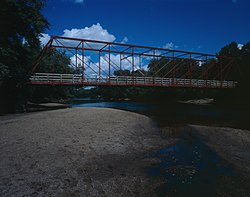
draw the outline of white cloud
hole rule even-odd
[[[79,28],[66,29],[64,30],[62,35],[61,36],[65,37],[76,38],[92,40],[96,40],[110,42],[114,42],[116,39],[116,37],[101,26],[100,23],[96,23],[98,24],[93,24],[93,25],[89,27]],[[44,46],[46,45],[50,38],[51,37],[47,34],[41,34],[40,39],[41,45]],[[73,46],[77,46],[79,43],[79,41],[60,40],[61,43],[57,43],[57,45],[65,44],[68,45]],[[127,41],[128,40],[126,36],[123,40],[123,41]],[[100,44],[97,46],[95,47],[100,47]],[[93,48],[96,45],[92,45]]]
[[[176,45],[175,46],[173,42],[168,42],[170,43],[166,43],[163,47],[163,48],[168,49],[176,49],[180,47]]]
[[[132,68],[132,63],[131,65],[132,59],[132,57],[128,57],[126,61],[126,59],[122,60],[122,65],[120,65],[120,56],[119,54],[115,55],[116,54],[110,54],[110,70],[112,76],[115,70],[120,70],[120,67],[123,70],[131,70]],[[101,56],[100,62],[101,68],[103,72],[104,73],[108,74],[109,72],[109,56],[108,54],[104,54],[106,55]],[[137,69],[139,62],[139,58],[135,57],[134,59],[135,69]],[[97,62],[96,64],[98,64]]]
[[[115,55],[116,54],[110,54],[110,74],[113,75],[114,71],[116,70],[120,70],[120,66],[122,70],[132,70],[132,57],[127,57],[126,59],[122,60],[122,65],[120,65],[120,58],[121,58],[119,54]],[[91,56],[85,56],[84,59],[84,69],[85,77],[91,77],[98,76],[99,74],[99,61],[94,58]],[[102,77],[106,77],[109,73],[109,55],[105,53],[105,55],[100,56],[100,63],[101,67],[100,70],[100,74]],[[81,71],[82,63],[82,55],[79,54],[75,55],[70,58],[71,62],[70,68],[76,69],[76,64],[77,62],[78,71]],[[134,68],[135,70],[139,69],[139,64],[140,62],[139,57],[134,57]],[[142,69],[147,70],[147,65],[142,65]]]
[[[78,4],[84,4],[84,0],[62,0],[65,1],[70,2]]]
[[[93,40],[98,40],[102,41],[113,42],[116,38],[115,36],[111,34],[105,29],[99,24],[101,23],[96,23],[98,24],[94,24],[90,27],[86,27],[81,29],[74,28],[70,30],[69,29],[65,29],[63,34],[62,36],[66,37],[77,38]]]
[[[60,36],[72,38],[77,38],[89,40],[94,40],[110,42],[114,42],[116,39],[116,37],[101,26],[100,24],[101,23],[93,24],[93,25],[89,27],[80,28],[66,29],[64,30],[62,35]],[[58,46],[64,45],[71,46],[75,47],[79,45],[79,41],[73,40],[59,39],[60,42],[55,41]],[[97,48],[101,48],[105,45],[103,44],[91,43],[86,42],[86,43],[89,47],[99,49]]]
[[[41,45],[44,46],[47,44],[50,39],[50,36],[47,34],[42,33],[39,39],[40,39]]]
[[[243,44],[239,44],[237,45],[238,49],[240,49],[241,50],[244,45]]]
[[[82,55],[77,54],[75,55],[71,57],[70,56],[71,63],[71,67],[74,68],[76,67],[76,63],[77,63],[77,67],[81,67],[82,65]],[[84,60],[85,64],[88,64],[90,62],[91,58],[90,56],[84,56]]]
[[[75,3],[83,4],[84,2],[84,0],[75,0]]]
[[[127,43],[128,42],[128,38],[125,36],[122,41],[121,43]]]
[[[82,28],[78,28],[66,29],[63,32],[60,36],[72,38],[77,38],[91,40],[96,40],[109,42],[113,42],[117,39],[113,34],[109,33],[108,30],[103,28],[100,23],[98,23],[91,26]],[[132,62],[134,62],[134,68],[135,70],[139,69],[139,64],[142,64],[141,67],[147,70],[147,65],[143,62],[140,61],[139,57],[135,57],[132,60],[132,57],[120,56],[120,54],[114,54],[110,53],[110,61],[111,65],[110,70],[111,75],[113,75],[114,70],[119,70],[121,65],[121,69],[126,70],[124,69],[132,70]],[[86,76],[97,76],[99,71],[99,60],[97,54],[88,52],[86,52],[84,58],[84,66],[85,70],[84,72]],[[78,54],[74,56],[75,50],[69,50],[65,53],[70,57],[71,65],[69,65],[71,68],[76,69],[76,65],[77,63],[78,71],[81,70],[82,64],[82,55]],[[106,52],[106,54],[101,54],[100,64],[101,66],[101,76],[106,77],[109,72],[109,56]],[[59,39],[58,38],[59,42],[54,42],[52,43],[59,46],[63,45],[72,46],[78,46],[80,41],[75,41]],[[49,34],[41,34],[40,40],[42,45],[46,45],[50,38]],[[101,48],[105,44],[90,44],[90,42],[84,42],[93,48]],[[127,43],[129,38],[125,36],[120,43]],[[119,64],[122,62],[122,65]]]
[[[171,42],[169,43],[167,43],[162,47],[168,49],[173,49],[174,44]]]

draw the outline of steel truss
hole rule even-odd
[[[220,56],[209,54],[168,49],[120,43],[81,39],[56,36],[52,36],[39,55],[34,62],[30,79],[32,84],[53,84],[70,85],[74,84],[81,85],[110,85],[133,86],[156,86],[179,87],[187,87],[230,88],[235,87],[236,83],[233,79],[228,79],[227,77],[234,62],[234,58]],[[42,66],[42,59],[52,52],[53,50],[55,54],[64,54],[64,56],[60,55],[55,55],[58,61],[65,62],[61,57],[69,56],[68,63],[61,64],[71,68],[71,73],[55,73],[53,70],[46,73],[40,71]]]

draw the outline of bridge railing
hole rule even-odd
[[[53,82],[62,83],[81,83],[82,81],[81,75],[75,74],[66,74],[48,73],[36,73],[30,77],[30,81],[34,83],[44,83],[48,82],[53,83]]]
[[[76,74],[66,74],[44,73],[36,73],[30,77],[31,84],[66,84],[71,85],[69,84],[88,85],[93,86],[98,85],[102,85],[125,86],[153,86],[176,87],[186,87],[209,88],[234,88],[237,84],[237,82],[233,81],[206,80],[196,79],[192,79],[170,78],[146,77],[119,76],[103,77],[88,77],[82,78],[82,75]]]

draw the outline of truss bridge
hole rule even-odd
[[[152,47],[127,44],[75,38],[71,38],[56,36],[52,36],[35,61],[33,65],[30,77],[30,83],[34,85],[69,85],[92,86],[144,86],[153,87],[157,86],[166,87],[199,88],[233,88],[237,86],[237,81],[230,77],[230,71],[234,64],[234,58],[201,53]]]

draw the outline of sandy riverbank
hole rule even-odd
[[[34,113],[10,115],[0,117],[0,196],[115,196],[154,196],[153,190],[157,181],[152,182],[147,176],[145,172],[145,168],[155,162],[145,157],[147,153],[165,146],[175,143],[176,139],[172,139],[162,138],[158,129],[148,117],[133,113],[112,109],[90,108],[74,108]]]
[[[59,110],[0,116],[0,196],[127,196],[155,196],[155,188],[161,184],[161,180],[149,178],[145,170],[153,164],[158,163],[157,159],[145,157],[149,153],[174,144],[186,134],[201,137],[205,143],[213,149],[222,157],[235,166],[240,173],[239,176],[222,180],[222,197],[226,190],[230,194],[237,194],[237,196],[245,196],[249,194],[250,182],[249,170],[250,162],[250,131],[238,129],[192,125],[171,128],[165,127],[161,132],[151,119],[145,116],[134,113],[114,109],[92,108],[73,108]]]

